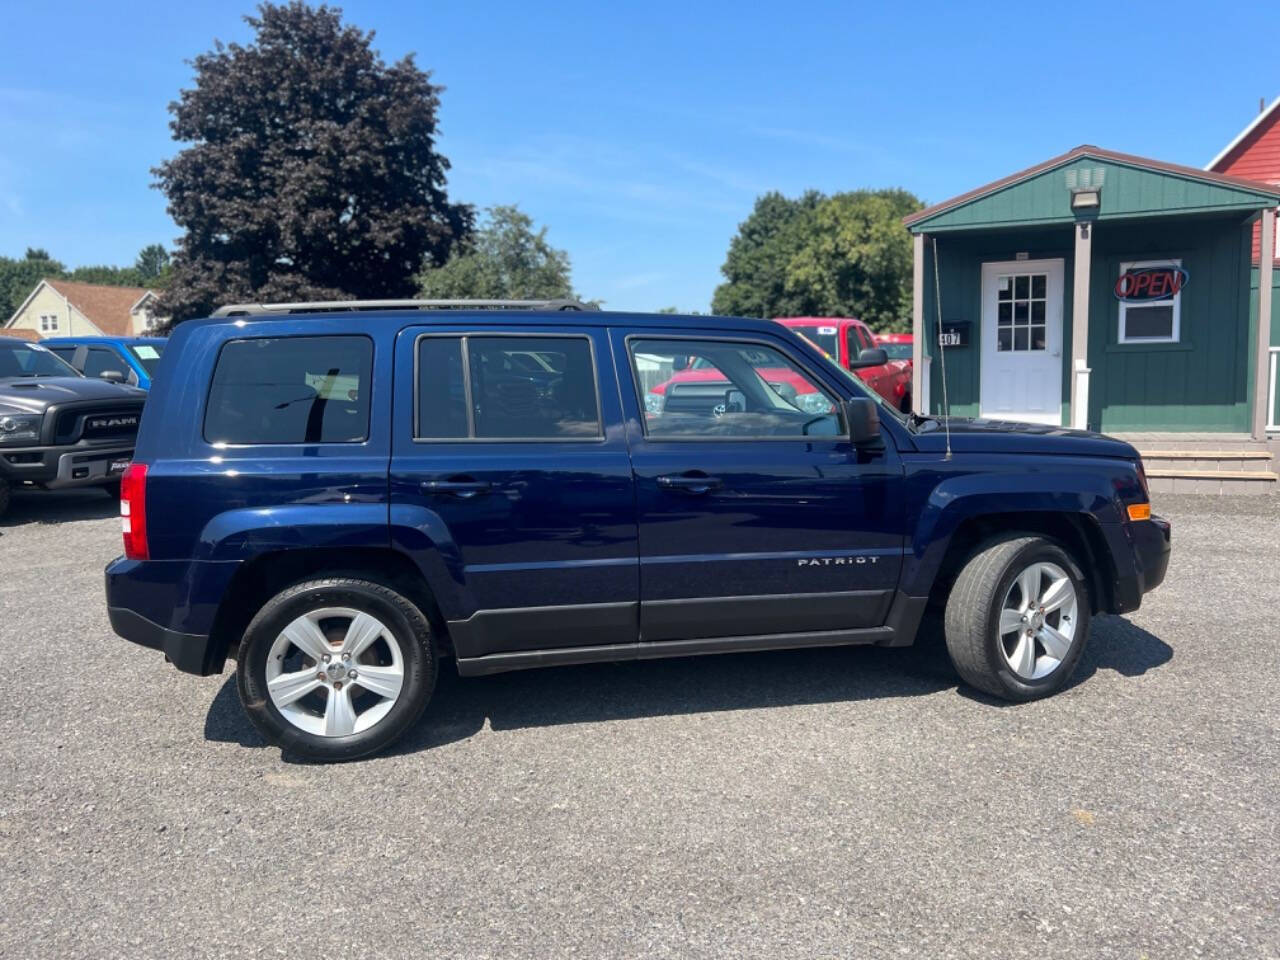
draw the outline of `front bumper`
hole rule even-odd
[[[1171,553],[1171,525],[1169,521],[1153,514],[1149,520],[1126,523],[1126,530],[1133,559],[1133,570],[1118,578],[1115,587],[1115,613],[1126,613],[1138,609],[1143,595],[1159,586],[1166,576]]]
[[[131,460],[134,450],[133,441],[127,443],[15,448],[0,448],[0,476],[14,486],[30,485],[48,489],[61,489],[104,484],[118,479],[120,471],[111,472],[111,465],[122,460]]]

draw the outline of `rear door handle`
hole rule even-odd
[[[479,481],[469,478],[459,477],[440,480],[423,481],[420,485],[422,490],[426,493],[434,495],[451,495],[462,499],[466,499],[490,492],[494,489],[494,483],[487,481]]]
[[[706,475],[700,471],[690,471],[680,475],[661,475],[656,478],[657,485],[662,488],[692,495],[702,495],[718,489],[722,486],[722,481],[718,478]]]

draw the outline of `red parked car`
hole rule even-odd
[[[912,373],[910,365],[890,358],[886,363],[855,368],[851,365],[867,350],[882,349],[889,354],[889,347],[878,342],[876,336],[866,324],[854,318],[793,317],[789,318],[778,318],[778,322],[800,333],[829,355],[835,361],[852,372],[883,397],[904,412],[911,411],[911,395]],[[910,358],[910,345],[906,352]]]
[[[887,333],[875,335],[876,345],[885,349],[890,361],[902,361],[910,368],[913,364],[913,335],[908,333]]]

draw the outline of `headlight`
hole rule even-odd
[[[0,414],[0,444],[8,445],[13,444],[38,442],[42,417],[40,414]]]
[[[646,413],[654,415],[659,415],[663,412],[665,404],[665,394],[650,392],[645,395],[644,401]]]
[[[798,408],[807,413],[814,414],[825,414],[831,412],[832,406],[826,396],[820,393],[805,393],[797,396],[793,402]]]

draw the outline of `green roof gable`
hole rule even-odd
[[[1071,223],[1076,219],[1071,209],[1071,187],[1101,187],[1101,203],[1094,218],[1104,220],[1211,212],[1239,211],[1242,215],[1280,204],[1280,188],[1190,168],[1083,146],[1045,163],[914,214],[904,221],[912,232],[940,233],[959,230],[1061,223]]]

